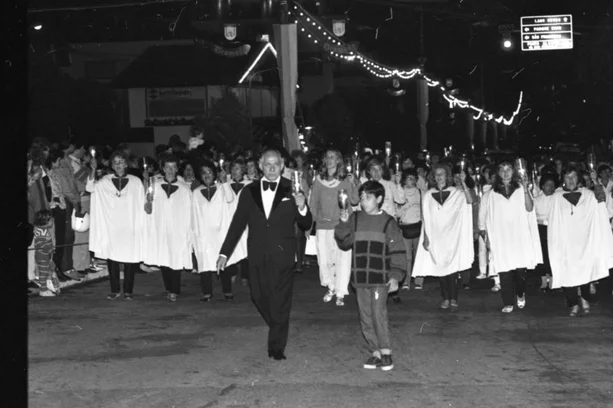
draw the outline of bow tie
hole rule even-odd
[[[269,182],[265,180],[263,182],[263,187],[264,191],[266,191],[270,188],[273,192],[275,191],[278,183],[276,182]]]

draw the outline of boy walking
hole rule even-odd
[[[406,251],[401,230],[393,218],[381,210],[386,191],[381,183],[371,180],[360,186],[359,193],[362,210],[349,215],[347,210],[341,211],[340,222],[335,228],[335,239],[342,250],[353,249],[351,282],[356,290],[362,332],[372,353],[364,364],[364,368],[369,369],[380,368],[385,371],[393,369],[392,354],[388,327],[387,304],[388,293],[397,291],[399,283],[405,275],[406,261]]]

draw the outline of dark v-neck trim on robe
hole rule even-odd
[[[448,198],[450,195],[450,191],[446,190],[447,186],[446,188],[442,190],[436,189],[436,191],[432,193],[432,196],[438,204],[442,206]]]
[[[118,191],[122,191],[126,186],[128,184],[129,180],[127,177],[112,177],[112,181],[115,187]]]
[[[180,188],[176,185],[177,181],[176,179],[174,182],[169,182],[164,179],[162,184],[161,185],[162,189],[166,192],[168,198]]]
[[[217,187],[214,185],[210,187],[204,186],[203,187],[200,191],[203,196],[204,197],[210,202],[214,196],[217,190]]]

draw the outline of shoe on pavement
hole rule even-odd
[[[591,295],[595,295],[596,293],[596,287],[594,283],[590,283],[590,284],[589,288],[590,292]]]
[[[241,278],[241,282],[242,286],[247,286],[248,284],[248,280],[243,278],[242,280]]]
[[[129,301],[133,300],[133,295],[129,293],[125,293],[124,295],[124,299],[127,301]]]
[[[498,292],[502,289],[501,288],[499,284],[495,284],[491,289],[492,292]]]
[[[449,300],[445,300],[441,303],[440,308],[446,310],[447,308],[448,310],[450,306],[450,302]]]
[[[406,283],[402,286],[402,290],[410,290],[410,285],[407,283]]]
[[[576,317],[579,311],[579,305],[576,305],[572,307],[570,313],[570,317]]]
[[[336,306],[345,306],[343,297],[337,297],[336,302]]]
[[[334,296],[334,292],[330,290],[328,290],[328,291],[324,297],[323,296],[323,301],[326,303],[330,302],[333,298]]]
[[[177,295],[172,293],[168,293],[167,298],[170,302],[176,302],[177,300]]]
[[[463,287],[464,290],[470,290],[470,285],[466,284],[464,284]]]
[[[477,278],[475,279],[482,280],[487,278],[487,275],[482,273],[481,273],[475,277]]]
[[[457,300],[451,300],[450,303],[450,308],[452,312],[457,312],[459,307]]]
[[[370,356],[365,362],[363,366],[363,368],[368,369],[375,369],[381,367],[382,363],[382,359],[379,358],[375,356]]]
[[[417,284],[416,283],[414,289],[417,290],[421,290],[423,287],[423,285]]]
[[[203,296],[202,298],[201,296],[200,302],[206,303],[204,302],[211,302],[212,300],[212,296]]]
[[[393,365],[392,359],[391,355],[382,355],[381,362],[381,367],[380,365],[381,370],[386,371],[392,370],[394,366]]]
[[[44,297],[55,297],[56,295],[55,293],[49,290],[44,290],[46,291],[41,291],[39,292],[39,296]]]
[[[526,301],[525,294],[521,297],[517,296],[517,305],[519,309],[523,309],[525,307],[526,303]]]
[[[109,300],[114,300],[120,297],[120,294],[118,293],[111,293],[105,298]]]
[[[509,313],[513,312],[514,308],[513,306],[504,306],[502,310],[502,313]]]
[[[589,302],[581,297],[580,299],[581,303],[581,308],[583,309],[584,313],[585,314],[589,314],[590,309],[590,305]]]

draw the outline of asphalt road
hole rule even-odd
[[[402,304],[388,303],[393,344],[395,369],[389,372],[363,370],[361,366],[368,355],[359,328],[355,296],[347,297],[345,308],[323,303],[316,268],[310,268],[296,278],[287,360],[278,362],[268,358],[266,348],[267,327],[250,301],[247,287],[235,286],[236,302],[224,302],[219,282],[215,282],[216,302],[200,303],[198,276],[183,274],[182,294],[175,304],[165,300],[160,272],[136,277],[134,301],[104,299],[110,288],[106,280],[64,290],[58,298],[30,298],[29,303],[29,407],[88,408],[321,407],[613,407],[613,303],[610,290],[599,284],[599,300],[589,315],[570,319],[561,293],[528,292],[526,309],[503,316],[500,296],[483,287],[460,293],[460,311],[455,314],[438,310],[439,300],[438,282],[426,280],[425,290],[402,292]]]

